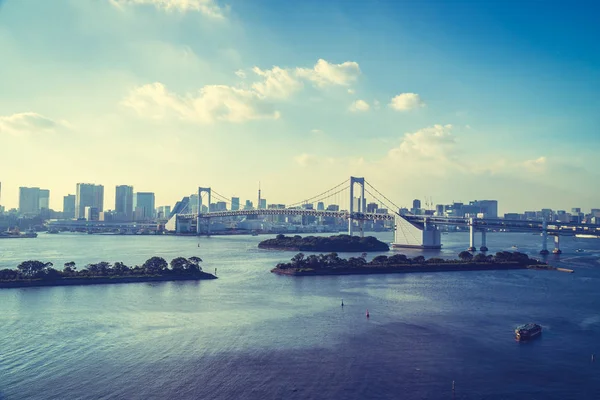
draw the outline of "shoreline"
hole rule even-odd
[[[413,265],[415,264],[401,264],[386,266],[379,266],[347,267],[318,269],[304,268],[291,268],[285,269],[274,267],[271,272],[279,275],[296,276],[317,276],[340,275],[355,275],[378,274],[403,273],[444,272],[479,271],[504,270],[537,269],[535,270],[557,270],[563,272],[574,272],[571,270],[558,269],[547,265],[531,265],[514,262],[508,262],[504,263],[471,263],[425,264]]]
[[[0,281],[0,289],[22,288],[33,287],[75,286],[80,286],[104,284],[115,284],[134,283],[157,282],[182,281],[189,281],[212,280],[218,277],[208,273],[202,273],[202,275],[174,276],[134,276],[112,277],[71,278],[63,278],[55,280],[30,280],[8,281]]]

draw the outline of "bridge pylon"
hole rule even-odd
[[[201,235],[201,226],[200,221],[201,223],[202,205],[202,194],[207,192],[208,196],[208,210],[210,213],[211,197],[211,187],[206,188],[202,187],[198,187],[198,201],[197,205],[198,209],[197,214],[197,222],[196,231],[197,235]],[[207,232],[210,233],[210,220],[208,220],[208,225]]]
[[[365,191],[365,182],[364,177],[354,177],[350,176],[350,196],[348,226],[348,233],[351,237],[353,234],[353,222],[355,217],[354,210],[354,188],[355,184],[359,184],[361,192],[360,193],[359,203],[357,209],[357,213],[365,213],[364,207]],[[361,225],[360,234],[362,238],[364,235],[364,230]],[[365,222],[362,218],[360,223],[362,224]]]

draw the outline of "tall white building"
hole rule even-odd
[[[83,183],[78,183],[76,186],[76,195],[75,218],[85,218],[85,207],[89,207],[96,208],[100,212],[104,211],[103,205],[104,197],[104,189],[103,185],[99,185]]]

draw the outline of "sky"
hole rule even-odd
[[[351,176],[363,177],[398,206],[409,206],[416,197],[442,204],[479,199],[498,199],[500,212],[549,209],[600,208],[600,131],[600,27],[595,20],[600,7],[591,2],[413,0],[314,0],[292,1],[253,0],[0,0],[0,160],[1,204],[9,208],[18,206],[18,186],[50,188],[50,207],[62,211],[62,196],[75,193],[76,182],[104,184],[106,210],[114,207],[114,186],[122,184],[134,185],[134,190],[156,192],[156,205],[170,205],[201,187],[211,187],[222,195],[255,200],[259,180],[263,196],[270,203],[294,203],[327,190]]]

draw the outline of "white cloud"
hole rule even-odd
[[[364,112],[369,110],[370,108],[369,104],[363,100],[358,99],[350,105],[349,110],[352,112]]]
[[[348,94],[354,94],[355,92],[355,90],[353,89],[349,89],[347,90]]]
[[[68,123],[65,121],[56,121],[36,113],[32,112],[26,112],[22,113],[19,113],[8,116],[0,116],[0,134],[4,134],[4,133],[16,136],[27,134],[46,133],[55,131],[60,128],[68,127]]]
[[[124,5],[153,5],[159,9],[163,9],[167,11],[177,11],[181,12],[192,11],[196,11],[201,13],[206,16],[216,19],[224,19],[227,8],[220,7],[214,0],[110,0],[110,3],[120,8]]]
[[[313,155],[307,154],[308,153],[304,153],[294,157],[294,161],[301,166],[305,167],[316,162],[317,158]]]
[[[160,119],[173,116],[183,120],[199,123],[212,123],[216,121],[242,122],[250,120],[265,119],[278,119],[280,114],[276,111],[269,111],[267,106],[255,92],[223,85],[209,85],[205,86],[195,94],[188,94],[182,96],[169,92],[162,83],[156,82],[138,87],[132,90],[122,102],[123,105],[132,108],[145,117]]]
[[[246,78],[246,74],[243,70],[239,70],[235,72],[236,76],[237,76],[242,79],[245,79]]]
[[[286,98],[302,88],[302,83],[293,77],[288,70],[276,66],[269,70],[262,70],[256,66],[251,70],[259,76],[263,77],[265,81],[254,83],[251,87],[259,94],[268,98]]]
[[[375,109],[379,109],[380,107],[380,103],[379,101],[375,99],[373,102],[374,107]]]
[[[544,172],[546,169],[547,163],[547,159],[543,156],[539,157],[540,158],[525,161],[522,165],[528,170],[532,172]]]
[[[402,158],[406,155],[410,155],[441,160],[446,160],[457,144],[455,138],[451,133],[452,125],[443,125],[437,124],[430,127],[424,128],[412,133],[406,133],[400,145],[389,152],[389,156]]]
[[[352,82],[354,82],[361,73],[358,63],[349,61],[339,64],[332,64],[323,59],[319,59],[313,68],[296,68],[296,76],[308,80],[320,87],[332,85],[338,85],[347,86]]]
[[[400,111],[406,111],[426,106],[425,104],[421,99],[419,95],[414,93],[401,93],[393,98],[390,103],[389,106],[394,109]]]

